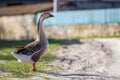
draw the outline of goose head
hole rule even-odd
[[[44,12],[46,13],[42,13],[40,17],[43,21],[44,20],[51,17],[55,17],[53,15],[48,12]]]

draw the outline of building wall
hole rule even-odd
[[[32,39],[36,37],[35,34],[36,34],[35,31],[36,33],[36,28],[34,24],[34,15],[26,14],[28,15],[23,15],[9,16],[4,16],[0,17],[0,39],[13,40],[17,40],[28,39]]]

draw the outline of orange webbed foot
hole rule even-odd
[[[32,70],[33,72],[37,72],[36,68],[35,67],[36,63],[33,63],[32,65],[33,69]]]

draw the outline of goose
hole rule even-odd
[[[26,64],[32,64],[32,71],[35,72],[37,71],[35,66],[36,64],[39,60],[43,54],[44,54],[48,47],[48,41],[44,32],[42,25],[44,20],[45,20],[51,17],[55,17],[53,15],[48,12],[44,12],[46,13],[42,13],[39,19],[37,30],[37,35],[35,41],[34,41],[30,43],[25,46],[21,46],[17,47],[18,49],[16,51],[12,52],[13,56],[15,56],[19,62],[22,62]]]

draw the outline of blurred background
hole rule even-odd
[[[119,25],[120,19],[120,1],[118,0],[33,0],[18,0],[14,1],[8,0],[0,0],[0,39],[11,40],[19,40],[32,39],[35,37],[36,31],[35,29],[37,25],[39,17],[42,12],[50,12],[56,17],[47,20],[44,22],[45,30],[46,33],[48,38],[52,38],[67,39],[84,37],[101,36],[119,36],[120,34],[120,29]],[[63,35],[64,33],[64,37]]]
[[[120,80],[120,39],[120,0],[0,0],[0,80],[19,80],[19,78],[26,78],[21,80],[94,80]],[[45,33],[46,33],[49,43],[49,49],[40,60],[36,66],[38,70],[38,74],[34,74],[30,72],[31,70],[31,65],[27,65],[22,63],[17,62],[17,59],[10,53],[16,50],[15,46],[24,46],[34,40],[36,36],[36,31],[38,20],[42,12],[49,12],[55,16],[46,20],[45,20],[43,24]],[[113,74],[116,76],[108,76]],[[103,39],[97,39],[101,37]]]

